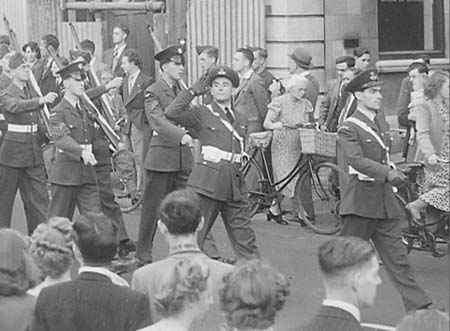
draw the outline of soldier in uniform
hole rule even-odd
[[[7,88],[11,84],[12,80],[11,78],[11,74],[9,70],[9,58],[15,53],[9,51],[3,54],[0,54],[0,67],[2,70],[0,74],[0,92]],[[2,107],[0,105],[0,145],[1,145],[3,138],[6,133],[7,129],[7,124],[5,116],[4,116]]]
[[[20,54],[15,54],[9,60],[9,67],[12,77],[12,83],[0,94],[0,103],[7,121],[7,131],[0,149],[0,227],[10,227],[12,211],[16,193],[19,188],[25,211],[29,233],[32,233],[38,224],[46,221],[49,199],[46,187],[46,174],[41,146],[43,139],[41,121],[39,112],[41,105],[53,102],[58,96],[54,93],[50,93],[40,98],[28,83],[31,67],[25,63],[25,58]]]
[[[80,98],[84,92],[84,81],[83,62],[75,62],[57,71],[63,81],[65,92],[63,99],[53,110],[50,120],[53,136],[57,150],[55,162],[52,169],[49,180],[52,185],[52,199],[49,209],[49,217],[58,216],[72,218],[76,205],[82,215],[89,212],[101,212],[99,194],[94,166],[98,163],[91,148],[95,138],[94,124],[88,114],[88,108]]]
[[[211,68],[217,65],[218,58],[219,54],[219,51],[217,47],[206,45],[208,46],[196,46],[196,50],[199,57],[199,61],[202,72],[202,76],[203,75],[207,76]],[[212,98],[211,94],[208,90],[202,97],[202,104],[206,105],[212,102]]]
[[[348,181],[341,194],[340,213],[344,222],[343,228],[341,232],[341,236],[356,236],[368,240],[372,240],[390,278],[401,295],[405,307],[407,311],[415,310],[427,307],[431,304],[431,300],[418,285],[413,276],[406,254],[406,249],[401,242],[402,212],[394,194],[393,186],[401,184],[405,180],[405,176],[399,171],[395,170],[389,159],[388,147],[390,140],[388,132],[389,127],[383,115],[380,111],[382,97],[381,92],[382,82],[378,80],[376,69],[368,69],[355,76],[348,84],[347,90],[355,95],[357,102],[357,109],[354,114],[344,121],[338,131],[338,146],[342,151],[347,164],[344,170],[348,175]]]
[[[236,256],[240,259],[249,259],[259,258],[259,252],[256,246],[255,234],[250,225],[250,212],[247,197],[247,189],[243,174],[240,169],[243,150],[243,139],[245,133],[246,115],[232,108],[231,102],[233,89],[239,85],[239,77],[236,72],[225,66],[217,66],[212,69],[207,80],[201,79],[191,88],[180,93],[178,97],[167,107],[165,113],[168,118],[189,128],[194,135],[198,137],[202,144],[201,157],[194,167],[188,181],[188,187],[192,189],[199,194],[202,200],[202,209],[205,219],[205,228],[198,234],[201,247],[220,211],[226,229]],[[190,108],[190,102],[197,95],[203,93],[207,85],[211,86],[211,92],[214,99],[210,105]]]

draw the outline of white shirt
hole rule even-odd
[[[323,306],[327,306],[334,307],[347,311],[349,313],[359,322],[361,321],[361,317],[359,309],[355,306],[354,305],[344,301],[339,300],[325,299],[322,303]]]
[[[82,266],[81,268],[80,266],[78,273],[80,274],[84,272],[98,273],[107,277],[111,280],[113,284],[124,287],[129,287],[129,285],[127,281],[121,277],[107,269],[102,267]]]
[[[128,90],[130,94],[131,92],[131,91],[137,78],[141,71],[142,70],[139,70],[134,73],[130,75],[129,74],[128,81]]]
[[[376,115],[376,113],[372,111],[364,110],[360,108],[357,109],[362,113],[373,122],[374,122],[374,119]]]
[[[118,57],[116,58],[120,57],[120,56],[126,47],[128,45],[124,44],[120,46],[119,47],[117,46],[114,47],[113,55],[116,51],[117,53],[116,57]]]

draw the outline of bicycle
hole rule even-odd
[[[449,244],[449,223],[450,215],[444,211],[440,211],[433,207],[429,206],[426,212],[422,215],[421,219],[415,219],[407,208],[407,204],[417,199],[419,195],[420,185],[419,185],[421,174],[423,170],[423,165],[419,163],[406,163],[400,166],[400,170],[408,177],[408,182],[399,188],[396,197],[400,203],[404,210],[407,222],[407,226],[402,232],[402,242],[407,248],[408,255],[413,250],[430,251],[434,257],[441,257],[446,254],[438,248],[438,244]],[[448,160],[440,160],[440,162],[448,163]],[[430,222],[430,218],[435,220]],[[438,216],[431,217],[433,214]]]
[[[269,170],[266,157],[264,153],[271,139],[271,131],[250,134],[251,145],[255,149],[241,168],[246,178],[253,167],[258,177],[257,187],[248,189],[248,196],[252,216],[267,209],[276,204],[280,205],[284,197],[281,193],[286,186],[299,175],[295,188],[294,198],[296,205],[300,207],[298,213],[299,218],[311,229],[316,233],[329,235],[339,232],[342,226],[341,220],[339,216],[339,206],[340,196],[337,181],[331,180],[338,177],[338,173],[342,172],[334,162],[334,157],[309,154],[301,154],[295,166],[284,178],[276,182],[269,176]],[[295,127],[285,126],[286,130],[311,129],[313,125],[309,123]],[[304,188],[312,187],[310,198]],[[309,199],[310,208],[309,213],[304,209],[308,204]],[[258,152],[261,156],[262,164],[257,161]]]

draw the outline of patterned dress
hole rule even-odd
[[[275,183],[282,179],[291,172],[300,157],[301,151],[300,139],[298,130],[287,128],[275,129],[273,132],[273,137],[271,149],[274,178]],[[273,99],[269,106],[269,113],[274,117],[270,119],[272,123],[279,121],[285,125],[294,127],[298,124],[308,123],[313,112],[313,108],[311,102],[305,98],[298,100],[289,93]],[[293,197],[295,192],[295,186],[299,176],[297,176],[283,189],[282,193],[288,197]]]
[[[429,205],[446,212],[450,212],[450,191],[449,184],[450,171],[449,164],[443,163],[438,163],[438,166],[435,170],[428,167],[425,168],[425,181],[423,191],[424,193],[419,198],[424,201]],[[449,138],[450,140],[449,131],[449,110],[442,104],[436,103],[436,108],[444,120],[447,124],[446,127],[444,143],[441,154],[437,155],[442,159],[449,160],[449,149],[450,145]]]

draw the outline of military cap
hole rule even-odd
[[[20,53],[16,53],[10,57],[9,62],[9,68],[11,69],[15,69],[19,67],[21,65],[26,63],[26,60],[24,56]]]
[[[352,56],[348,55],[344,55],[337,58],[335,62],[337,64],[343,63],[347,63],[348,67],[354,67],[355,65],[355,58]]]
[[[307,69],[311,69],[315,66],[311,63],[312,57],[310,54],[306,49],[302,48],[296,48],[292,53],[288,55],[291,59],[295,61],[300,67]]]
[[[218,58],[219,52],[218,48],[208,45],[204,45],[206,46],[196,46],[196,51],[198,55],[199,55],[205,51],[208,51],[208,54],[216,58]]]
[[[221,65],[219,66],[214,66],[214,67],[210,69],[208,77],[208,84],[211,85],[217,77],[224,77],[229,79],[234,87],[237,88],[239,85],[239,76],[235,71],[230,68],[226,66]]]
[[[353,93],[358,91],[362,91],[370,87],[379,86],[384,83],[378,79],[378,74],[376,68],[370,68],[361,72],[357,75],[348,83],[346,87],[346,91]]]
[[[155,55],[155,59],[160,62],[160,65],[165,64],[163,63],[173,62],[177,64],[183,64],[184,66],[185,61],[184,54],[186,49],[184,44],[181,44],[177,45],[171,46],[159,52]]]
[[[80,61],[75,61],[62,68],[58,71],[56,73],[60,75],[63,80],[67,79],[68,78],[74,78],[79,80],[85,78],[84,67],[84,62]]]
[[[70,50],[69,52],[71,59],[76,60],[76,59],[81,57],[86,64],[88,64],[91,62],[92,58],[89,52],[85,51],[74,50]]]

